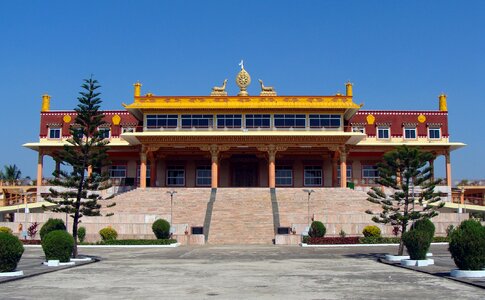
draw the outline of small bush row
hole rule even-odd
[[[140,239],[128,239],[124,240],[112,240],[102,241],[95,244],[102,245],[167,245],[172,244],[178,242],[174,239],[158,239],[154,240]]]
[[[309,244],[316,244],[314,245],[323,244],[359,244],[359,237],[310,237],[306,239],[306,243]]]

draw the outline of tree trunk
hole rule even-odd
[[[404,244],[402,238],[403,234],[406,232],[407,224],[406,222],[406,224],[402,224],[401,233],[401,237],[399,246],[398,255],[398,256],[402,256],[403,254],[404,248]]]
[[[78,189],[75,210],[74,214],[72,232],[74,240],[74,245],[72,255],[73,258],[76,258],[78,254],[78,247],[77,249],[78,243],[77,238],[79,218],[79,213],[82,193],[84,180],[84,171],[81,176],[80,183]]]

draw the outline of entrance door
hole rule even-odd
[[[258,182],[258,162],[252,161],[247,161],[242,160],[238,161],[235,161],[231,163],[232,169],[232,180],[231,185],[234,187],[256,187]]]

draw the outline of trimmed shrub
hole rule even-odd
[[[376,237],[371,236],[367,237],[363,237],[359,239],[359,243],[364,244],[399,244],[400,242],[400,238],[394,237]]]
[[[404,233],[402,237],[403,242],[406,247],[409,254],[411,260],[426,260],[426,254],[429,249],[431,242],[432,237],[428,231],[414,229]]]
[[[381,237],[381,231],[379,227],[373,225],[369,225],[364,228],[362,232],[365,238],[366,237]]]
[[[24,248],[22,244],[19,239],[11,234],[3,232],[0,232],[0,272],[11,272],[15,270],[17,266],[18,262],[19,262],[24,251]]]
[[[141,240],[133,239],[129,239],[127,240],[112,240],[99,242],[98,244],[105,245],[168,245],[178,242],[174,239],[159,239],[149,240],[139,239]]]
[[[79,227],[78,230],[78,239],[80,243],[83,243],[85,239],[86,233],[86,228],[84,227]]]
[[[4,233],[11,234],[12,236],[13,232],[9,227],[1,226],[0,229],[0,233]]]
[[[59,219],[53,219],[51,218],[41,227],[40,232],[40,237],[42,241],[46,235],[47,237],[47,234],[53,231],[60,230],[66,230],[65,224],[64,224],[63,220]]]
[[[100,230],[99,233],[103,241],[105,241],[116,240],[118,235],[116,230],[109,226]]]
[[[462,222],[457,228],[453,230],[450,236],[449,250],[456,265],[460,270],[480,270],[485,267],[485,227],[482,226],[479,221],[470,219]]]
[[[326,228],[321,221],[313,221],[310,227],[309,234],[310,237],[324,237],[326,232]]]
[[[71,234],[64,230],[55,230],[47,234],[42,241],[42,247],[47,261],[48,260],[58,260],[61,262],[69,262],[74,246],[74,239]]]
[[[412,230],[419,230],[427,232],[430,236],[430,239],[432,239],[435,233],[435,226],[430,219],[426,218],[425,218],[418,220],[412,224],[411,229]]]
[[[163,219],[157,219],[152,225],[152,229],[157,239],[168,239],[170,234],[170,226],[169,222]]]

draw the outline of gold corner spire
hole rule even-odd
[[[240,93],[239,91],[238,96],[248,96],[247,87],[249,86],[251,82],[251,78],[249,74],[244,68],[244,63],[242,59],[239,64],[241,68],[241,70],[238,74],[236,78],[236,83],[239,87],[240,89]]]
[[[41,110],[42,112],[46,112],[50,110],[50,98],[52,97],[47,94],[44,94],[42,97],[42,105]]]
[[[142,84],[138,81],[134,84],[134,95],[135,97],[139,97],[141,94],[141,88]]]
[[[352,97],[353,95],[353,84],[349,81],[347,81],[346,86],[346,96]]]
[[[439,110],[442,111],[448,111],[447,106],[447,95],[443,93],[441,93],[438,98],[439,98]]]

